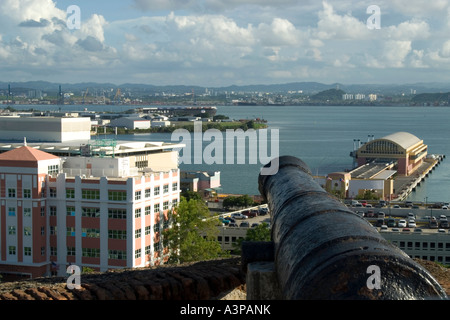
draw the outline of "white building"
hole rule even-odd
[[[145,119],[138,117],[121,117],[116,119],[115,119],[110,122],[109,126],[114,127],[122,127],[130,129],[148,129],[152,126],[150,120]]]
[[[12,140],[23,141],[24,137],[29,141],[63,142],[77,140],[86,140],[90,139],[91,122],[89,118],[49,117],[31,117],[5,116],[0,118],[0,140]]]

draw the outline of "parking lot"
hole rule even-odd
[[[247,208],[240,210],[222,214],[219,216],[230,221],[229,223],[222,221],[223,225],[227,227],[243,227],[246,228],[258,225],[265,222],[270,224],[270,213],[266,205],[259,206]],[[233,220],[227,218],[231,217],[236,216]],[[245,223],[242,226],[241,223]]]

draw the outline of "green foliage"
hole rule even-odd
[[[379,200],[380,198],[380,196],[373,192],[369,190],[366,190],[362,195],[358,195],[353,198],[356,200]]]
[[[188,201],[192,199],[197,200],[202,200],[202,198],[201,196],[198,192],[186,190],[181,193],[181,196],[185,198]]]
[[[253,241],[257,242],[264,241],[271,241],[271,232],[269,227],[267,223],[262,223],[257,226],[253,228],[248,229],[246,235],[246,237],[242,239],[238,239],[238,240],[234,245],[234,253],[239,254],[241,253],[242,245],[243,241]]]
[[[223,204],[224,208],[237,207],[247,207],[253,204],[254,202],[252,198],[248,195],[244,195],[240,196],[230,196],[226,198],[223,200]]]
[[[219,231],[217,228],[218,219],[210,219],[211,215],[207,207],[203,201],[192,199],[188,200],[183,197],[175,211],[171,213],[172,223],[172,227],[163,231],[163,238],[168,244],[171,254],[169,259],[169,263],[181,263],[206,260],[214,259],[228,255],[222,249],[220,245],[217,241],[217,235]]]

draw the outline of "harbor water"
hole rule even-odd
[[[376,139],[395,132],[406,131],[422,139],[428,147],[428,153],[450,155],[450,107],[420,107],[398,106],[381,107],[359,106],[218,106],[217,114],[225,115],[235,120],[261,118],[268,121],[268,139],[275,128],[279,134],[279,155],[291,155],[303,159],[314,174],[321,175],[352,168],[353,161],[349,154],[353,150],[355,138],[365,142],[372,137]],[[252,194],[259,194],[257,182],[259,172],[264,163],[250,164],[248,160],[245,164],[208,164],[204,163],[194,164],[180,163],[180,169],[186,170],[221,171],[221,193]],[[448,156],[408,198],[408,200],[433,202],[438,201],[446,202],[450,200],[450,161]],[[129,106],[66,106],[61,107],[53,106],[35,106],[23,107],[44,110],[79,111],[86,108],[91,111],[107,111],[120,112],[133,108]],[[180,142],[180,140],[173,140],[172,134],[153,133],[151,134],[121,135],[116,136],[117,140],[152,141]],[[274,154],[270,148],[271,143],[270,138],[267,144],[269,156]],[[211,140],[203,141],[203,148],[211,144]]]

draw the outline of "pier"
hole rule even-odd
[[[416,171],[412,174],[407,176],[401,175],[397,176],[394,180],[395,200],[402,201],[408,197],[411,192],[415,191],[416,187],[420,185],[444,159],[446,155],[435,155],[434,157],[430,157],[424,160],[424,161]]]

